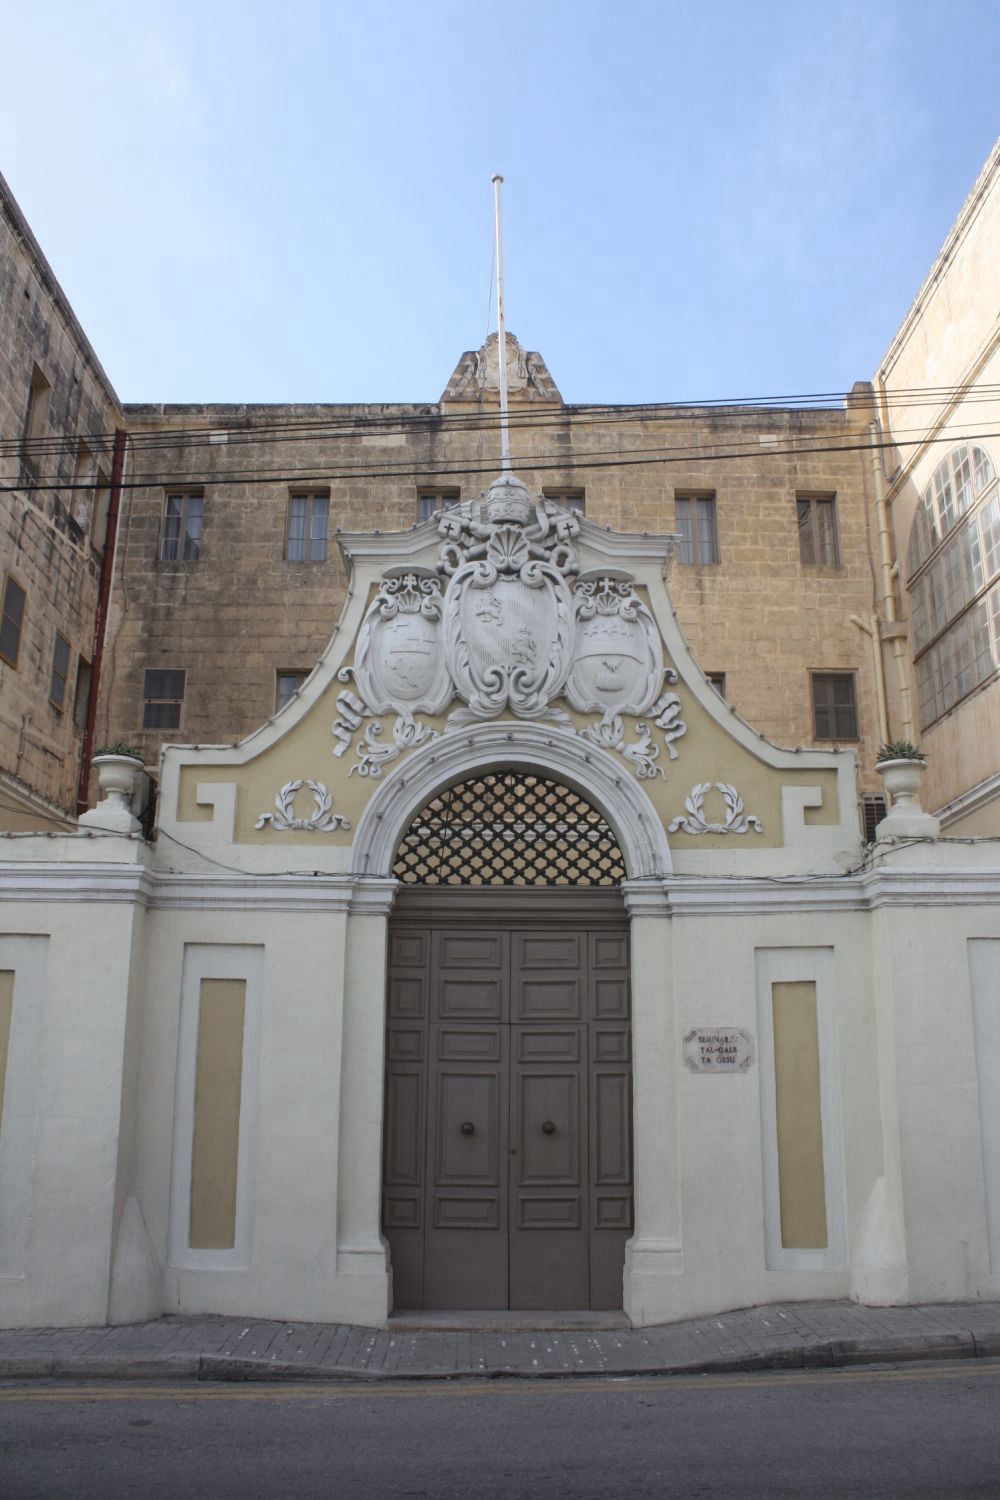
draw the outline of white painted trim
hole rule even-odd
[[[91,901],[112,904],[149,904],[159,877],[142,866],[95,863],[25,861],[0,864],[0,902],[22,903],[69,902]]]
[[[983,1174],[991,1272],[1000,1276],[1000,939],[970,939],[967,944],[971,987],[980,1119]]]
[[[46,997],[46,965],[49,939],[45,936],[10,935],[0,937],[0,969],[14,971],[13,1001],[0,1140],[0,1277],[21,1277],[27,1271],[27,1246],[31,1215],[39,1077],[39,1054]]]
[[[758,1024],[758,1042],[766,1262],[769,1270],[782,1271],[841,1270],[847,1266],[841,1095],[837,1046],[833,948],[788,948],[756,948],[755,954]],[[772,983],[815,981],[820,1072],[821,1116],[828,1245],[823,1249],[789,1249],[782,1246],[781,1239],[773,1030]]]
[[[618,768],[611,757],[563,729],[531,722],[477,723],[472,729],[449,734],[418,749],[379,786],[360,818],[351,855],[353,872],[389,878],[398,846],[412,818],[440,789],[481,772],[513,766],[550,775],[579,792],[603,813],[617,837],[630,878],[665,876],[671,871],[671,856],[663,826],[646,792],[626,767]]]
[[[388,876],[343,875],[322,872],[294,874],[158,871],[131,864],[14,861],[0,864],[0,903],[135,903],[153,910],[257,911],[330,913],[391,910],[397,883]],[[832,911],[870,911],[888,907],[992,906],[1000,902],[1000,865],[971,867],[931,864],[918,870],[881,865],[857,875],[722,876],[711,874],[630,877],[621,886],[629,911],[638,914],[649,908],[676,916],[753,915]],[[937,851],[948,848],[947,841],[935,841]],[[476,742],[482,740],[483,728],[476,728]]]
[[[966,816],[973,814],[1000,797],[1000,771],[964,792],[941,807],[934,814],[943,828]]]
[[[264,947],[255,945],[225,945],[186,943],[184,953],[175,1097],[168,1262],[172,1268],[231,1271],[251,1267],[256,1177],[257,1102],[262,1014]],[[192,1249],[189,1244],[196,1069],[201,983],[203,979],[239,979],[246,981],[237,1176],[235,1247],[228,1250]]]

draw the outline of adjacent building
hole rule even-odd
[[[0,178],[0,583],[0,828],[41,829],[73,826],[77,810],[80,754],[89,705],[99,586],[107,534],[114,432],[121,424],[120,406],[111,384],[4,180]]]

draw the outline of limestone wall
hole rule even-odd
[[[9,573],[27,594],[17,665],[0,657],[0,826],[49,826],[61,809],[75,811],[82,702],[77,703],[78,662],[92,659],[95,606],[103,531],[100,513],[108,498],[90,487],[109,472],[113,429],[120,420],[115,394],[7,188],[0,177],[0,439],[0,484],[17,486],[0,507],[0,587]],[[69,643],[68,674],[62,706],[50,701],[56,632]],[[38,391],[34,430],[42,446],[19,447],[26,430],[33,379]],[[86,435],[87,453],[80,448],[79,435]]]
[[[274,712],[276,671],[311,668],[328,640],[345,599],[346,581],[332,529],[396,531],[416,523],[419,490],[446,484],[468,499],[486,488],[498,469],[494,407],[485,399],[424,407],[224,407],[128,408],[128,424],[135,436],[131,473],[143,486],[132,491],[115,603],[113,672],[101,710],[100,732],[137,738],[154,764],[161,741],[229,743],[248,733]],[[779,745],[813,744],[810,671],[856,672],[862,737],[859,752],[864,788],[878,789],[869,771],[879,735],[870,641],[849,619],[872,614],[872,563],[868,522],[870,458],[851,447],[865,439],[867,412],[687,411],[650,415],[537,406],[529,423],[514,405],[512,445],[516,470],[533,489],[585,489],[587,515],[598,524],[636,532],[673,530],[676,494],[714,492],[717,503],[719,564],[671,566],[669,591],[701,668],[726,674],[726,696],[752,724]],[[329,488],[331,538],[326,562],[286,562],[284,542],[289,493],[303,476],[328,476],[311,487]],[[161,562],[158,557],[166,478],[185,472],[206,499],[201,555],[196,562]],[[842,566],[806,566],[800,560],[795,494],[836,494]],[[143,672],[151,667],[180,668],[188,673],[182,719],[175,734],[141,733]],[[273,428],[304,421],[337,429],[334,439],[312,434],[275,444]],[[193,449],[168,435],[196,428],[229,436]],[[167,440],[162,448],[143,448],[144,432]],[[264,482],[229,483],[237,469]],[[669,464],[645,462],[651,454],[671,457]]]

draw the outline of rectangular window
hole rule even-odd
[[[174,669],[154,669],[144,671],[144,700],[142,724],[143,729],[155,729],[170,730],[179,728],[185,689],[186,671]]]
[[[13,667],[17,668],[26,601],[26,593],[11,575],[7,574],[4,580],[4,588],[0,621],[0,657]]]
[[[542,492],[545,498],[553,501],[563,508],[581,515],[585,514],[585,492],[582,488],[570,489],[544,488]]]
[[[800,560],[803,564],[836,567],[840,565],[840,558],[836,519],[835,496],[800,496],[795,499],[799,536]]]
[[[859,737],[855,674],[851,672],[815,672],[811,674],[813,703],[814,739],[833,741],[856,741]]]
[[[37,450],[38,441],[45,436],[48,423],[49,400],[51,391],[50,383],[36,364],[32,373],[26,410],[22,449],[22,482],[33,482],[40,472],[40,456]]]
[[[279,670],[276,675],[275,712],[280,711],[291,699],[309,675],[309,671],[301,670]]]
[[[719,559],[716,518],[716,503],[714,495],[693,496],[677,495],[675,499],[675,530],[679,535],[677,556],[680,564],[695,565],[717,564]]]
[[[725,694],[726,680],[725,673],[719,672],[706,672],[707,679],[711,685],[721,697],[725,698]]]
[[[54,646],[49,698],[54,707],[62,711],[65,704],[70,657],[70,644],[61,634],[56,633]]]
[[[161,561],[196,561],[200,554],[204,507],[204,498],[201,492],[173,492],[166,496],[160,556]]]
[[[86,725],[90,699],[91,683],[92,674],[91,663],[81,656],[78,660],[73,713],[75,727],[80,730],[84,729]]]
[[[286,536],[286,559],[293,562],[325,561],[327,557],[329,502],[329,492],[308,493],[293,493],[289,501]]]
[[[90,521],[93,499],[93,486],[96,469],[95,458],[87,443],[80,439],[74,466],[74,493],[72,507],[73,520],[81,531],[86,531]]]
[[[425,521],[437,513],[455,508],[460,502],[460,489],[440,489],[436,490],[418,490],[418,521]]]
[[[875,830],[878,824],[887,815],[888,807],[886,798],[878,794],[864,794],[861,804],[864,838],[866,843],[873,843],[876,837]]]

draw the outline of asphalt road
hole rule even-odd
[[[432,1383],[370,1387],[351,1385],[0,1386],[0,1497],[4,1500],[201,1500],[244,1500],[287,1496],[291,1500],[528,1500],[643,1500],[647,1497],[955,1497],[1000,1495],[1000,1361],[956,1365],[744,1376],[540,1382]]]

